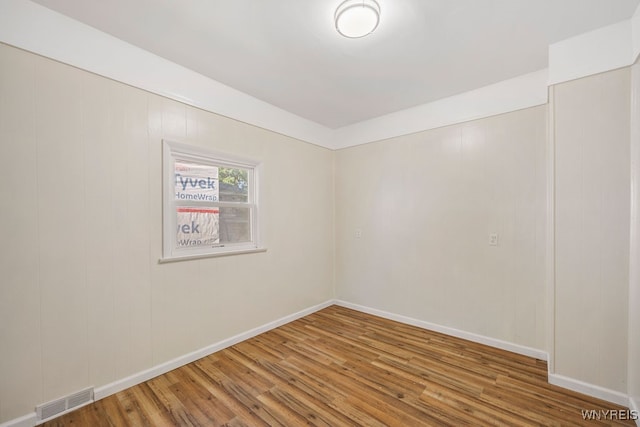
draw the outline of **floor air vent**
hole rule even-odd
[[[37,417],[37,421],[40,422],[59,415],[67,411],[74,409],[92,401],[94,396],[93,388],[88,388],[72,394],[38,406],[36,407]]]

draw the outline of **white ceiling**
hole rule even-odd
[[[631,18],[640,0],[378,0],[382,9],[380,25],[374,34],[361,39],[348,39],[338,35],[333,26],[333,14],[340,0],[33,0],[38,3],[292,113],[333,129],[471,90],[547,67],[549,44],[604,26]]]

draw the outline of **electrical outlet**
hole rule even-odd
[[[357,240],[358,239],[362,238],[362,235],[363,233],[361,228],[356,228],[354,232],[354,236]]]
[[[492,246],[498,246],[499,239],[497,233],[492,233],[490,234],[489,235],[489,245]]]

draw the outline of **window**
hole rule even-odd
[[[259,166],[257,162],[236,158],[173,142],[163,141],[163,257],[162,262],[183,259],[238,253],[264,251],[260,246],[258,228],[258,191]]]

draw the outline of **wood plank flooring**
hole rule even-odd
[[[553,426],[579,425],[583,426],[636,425],[631,420],[584,420],[581,412],[606,410],[627,411],[621,407],[547,384],[545,362],[332,305],[318,312],[233,346],[44,424],[48,426],[294,426],[306,425],[327,426],[462,426],[466,425]]]

